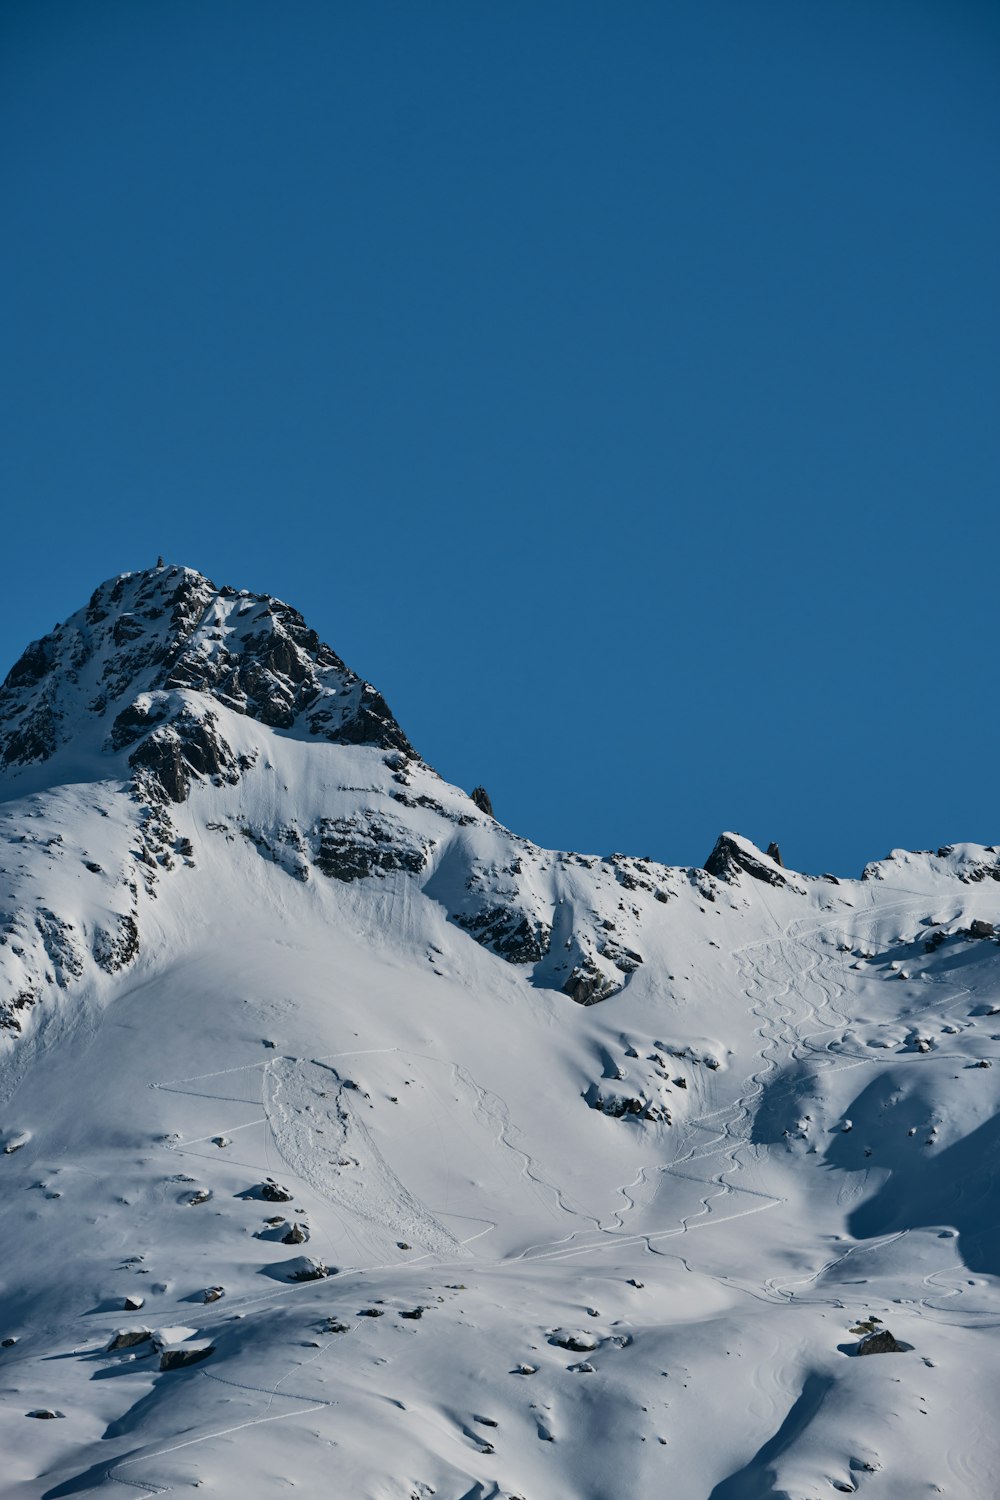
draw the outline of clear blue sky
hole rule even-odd
[[[852,873],[893,846],[998,838],[996,637],[1000,472],[1000,7],[984,0],[350,0],[7,0],[0,10],[3,591],[0,654],[4,667],[108,575],[166,558],[294,602],[349,663],[380,686],[419,750],[451,781],[487,784],[503,821],[545,844],[700,863],[723,826],[781,846],[799,868]]]

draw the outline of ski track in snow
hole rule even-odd
[[[800,918],[768,937],[733,950],[760,1041],[756,1064],[731,1103],[687,1120],[683,1127],[689,1138],[699,1132],[712,1131],[709,1141],[694,1143],[670,1162],[647,1165],[618,1190],[626,1203],[609,1226],[571,1206],[528,1151],[516,1143],[508,1105],[456,1061],[400,1048],[356,1049],[305,1059],[282,1058],[153,1084],[162,1089],[187,1093],[183,1086],[255,1071],[261,1079],[261,1118],[229,1126],[170,1147],[181,1155],[219,1135],[263,1126],[286,1171],[335,1207],[421,1241],[429,1248],[405,1262],[407,1266],[491,1269],[533,1261],[556,1262],[639,1244],[657,1255],[662,1242],[766,1211],[786,1201],[741,1184],[755,1106],[778,1067],[779,1048],[789,1057],[813,1054],[820,1068],[841,1070],[880,1062],[879,1058],[830,1050],[851,1019],[836,1004],[848,994],[842,979],[820,973],[822,956],[810,951],[805,969],[794,960],[797,942],[845,924],[841,915],[805,928]],[[509,1260],[464,1262],[459,1259],[463,1247],[490,1234],[493,1224],[458,1242],[404,1186],[388,1166],[356,1112],[344,1107],[345,1090],[331,1065],[342,1059],[388,1053],[446,1068],[470,1098],[474,1112],[492,1133],[492,1141],[518,1158],[523,1178],[550,1195],[560,1213],[589,1219],[598,1237],[589,1241],[580,1231],[526,1248]],[[246,1421],[110,1465],[107,1479],[153,1493],[166,1493],[168,1488],[121,1475],[120,1470],[268,1423],[321,1410],[337,1403],[279,1389],[283,1382],[309,1362],[301,1362],[269,1387],[239,1382],[202,1370],[202,1377],[268,1398],[264,1411]],[[666,1229],[630,1234],[624,1221],[638,1207],[629,1190],[653,1177],[669,1176],[709,1187],[697,1208]],[[804,1292],[853,1257],[874,1255],[907,1236],[906,1229],[860,1245],[851,1245],[803,1276],[770,1276],[754,1287],[729,1276],[707,1274],[719,1284],[769,1304],[802,1301]],[[317,1141],[316,1119],[339,1125],[339,1147],[361,1147],[365,1193],[344,1189],[341,1174],[316,1167],[332,1140]],[[341,1112],[317,1114],[314,1100],[322,1077],[333,1084]],[[276,1287],[259,1297],[231,1303],[243,1311],[295,1295],[300,1287]],[[369,1261],[342,1269],[345,1277],[394,1269],[394,1263]],[[718,1211],[722,1201],[737,1195],[761,1200],[727,1214]],[[924,900],[879,908],[878,917],[911,911]],[[302,1402],[294,1411],[271,1414],[275,1399]],[[958,1274],[940,1269],[923,1277],[927,1289],[939,1287],[939,1277]],[[683,1169],[715,1164],[709,1177],[689,1176]],[[963,1297],[965,1286],[940,1287],[946,1300]],[[835,1308],[842,1299],[822,1295],[807,1301]],[[927,1313],[946,1311],[925,1300],[920,1308]],[[928,1002],[927,1012],[942,1006],[938,997]],[[809,991],[823,996],[817,1007]],[[690,1272],[686,1257],[674,1257]],[[403,1206],[402,1219],[391,1205]]]

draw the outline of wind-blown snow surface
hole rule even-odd
[[[2,785],[4,1033],[0,1127],[4,1211],[0,1291],[2,1492],[17,1497],[201,1489],[221,1496],[330,1495],[388,1500],[608,1500],[650,1494],[693,1500],[819,1499],[826,1495],[994,1497],[1000,1459],[990,1411],[998,1377],[1000,1214],[994,1195],[1000,1041],[998,943],[970,929],[999,915],[1000,855],[980,845],[888,857],[854,881],[796,875],[734,835],[719,844],[707,871],[549,853],[510,833],[418,760],[384,703],[274,602],[216,590],[198,575],[166,568],[105,586],[93,614],[35,652],[16,689],[15,720],[44,731],[15,745]],[[858,1359],[859,1321],[875,1318],[911,1349]],[[203,1357],[161,1371],[161,1349]],[[147,615],[155,639],[126,663]],[[271,622],[239,636],[232,615]],[[138,1340],[107,1351],[120,1329]]]

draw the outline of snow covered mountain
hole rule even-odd
[[[23,1497],[198,1488],[221,1496],[322,1495],[377,1500],[616,1500],[659,1492],[691,1500],[817,1499],[825,1494],[993,1496],[1000,1457],[984,1394],[996,1379],[1000,1213],[992,1198],[998,1115],[1000,851],[976,844],[888,856],[851,880],[797,873],[735,834],[722,835],[703,869],[546,851],[510,831],[424,763],[378,692],[355,676],[290,607],[171,566],[115,578],[15,665],[0,691],[0,1160],[5,1208],[0,1283],[0,1493]]]

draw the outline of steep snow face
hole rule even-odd
[[[385,707],[285,606],[166,568],[105,584],[84,612],[30,650],[7,680],[0,838],[0,1172],[6,1209],[0,1288],[0,1423],[5,1496],[34,1500],[130,1487],[148,1495],[192,1488],[265,1500],[289,1490],[385,1500],[603,1500],[670,1492],[696,1500],[811,1499],[832,1492],[993,1500],[1000,1450],[983,1406],[1000,1365],[990,1330],[1000,1314],[1000,1241],[993,1195],[1000,1100],[1000,856],[993,845],[893,852],[854,881],[794,872],[735,833],[723,834],[702,870],[539,849],[420,761]]]

